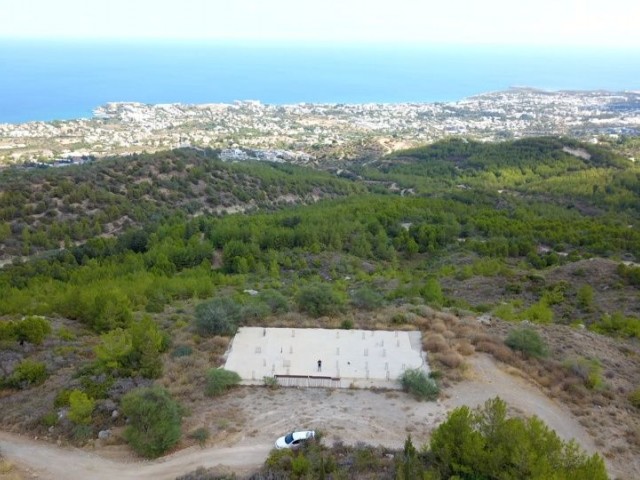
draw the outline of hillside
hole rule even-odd
[[[3,255],[27,257],[0,270],[0,401],[2,426],[79,444],[91,442],[101,430],[124,431],[124,419],[114,414],[128,392],[156,383],[192,412],[221,417],[206,424],[204,442],[225,442],[238,414],[232,405],[218,411],[205,394],[209,369],[221,365],[233,331],[240,325],[420,330],[445,396],[455,384],[469,382],[468,373],[488,353],[539,391],[565,405],[595,439],[596,447],[618,471],[631,478],[639,473],[640,411],[632,398],[640,386],[640,265],[640,168],[611,150],[560,138],[535,138],[492,145],[455,139],[325,171],[282,164],[220,162],[213,151],[184,150],[104,160],[80,166],[40,170],[11,169],[0,172]],[[504,343],[512,332],[526,324],[544,339],[546,356],[530,356]],[[183,435],[180,446],[196,444],[198,423],[187,415],[190,437]],[[94,406],[83,416],[67,416],[82,403]],[[598,442],[598,426],[614,441]],[[122,445],[125,436],[119,432],[111,442]],[[488,326],[478,322],[476,317],[495,319]]]
[[[96,237],[113,237],[133,227],[149,227],[171,216],[181,215],[185,218],[276,208],[297,203],[312,203],[319,199],[343,196],[364,190],[346,181],[333,178],[325,173],[286,164],[262,163],[231,164],[220,161],[213,150],[182,149],[150,155],[144,154],[105,159],[85,164],[58,168],[7,168],[0,170],[0,241],[0,260],[8,260],[17,255],[25,256],[63,246],[71,246]]]

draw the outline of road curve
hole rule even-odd
[[[115,478],[122,480],[149,479],[172,479],[201,467],[209,468],[219,466],[224,466],[239,473],[257,469],[263,464],[273,445],[255,445],[220,448],[216,447],[201,449],[197,447],[188,448],[157,460],[124,462],[107,459],[94,453],[75,448],[58,446],[29,439],[25,437],[0,431],[0,452],[8,459],[27,467],[41,479],[50,480],[64,479],[69,480],[111,480]]]

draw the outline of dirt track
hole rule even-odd
[[[172,479],[197,468],[223,465],[241,474],[255,469],[264,462],[276,437],[290,429],[298,427],[319,429],[325,433],[324,442],[330,445],[335,441],[353,444],[360,441],[371,444],[400,448],[409,432],[418,446],[426,441],[432,429],[440,423],[451,409],[464,404],[475,406],[492,397],[500,396],[513,408],[528,415],[536,414],[565,439],[575,438],[588,452],[596,452],[593,440],[567,409],[553,401],[522,379],[504,372],[488,356],[478,355],[471,360],[472,369],[471,378],[445,391],[448,398],[440,402],[418,402],[399,392],[379,392],[352,390],[296,389],[279,389],[266,395],[264,389],[248,388],[240,395],[229,395],[224,400],[230,408],[239,408],[244,412],[246,429],[224,439],[224,445],[218,444],[202,449],[195,447],[185,449],[155,461],[137,461],[110,459],[100,455],[100,450],[90,452],[80,449],[64,448],[0,432],[0,452],[11,461],[30,470],[40,478],[77,480],[94,479]],[[607,465],[611,475],[628,476],[629,472],[624,472],[616,465]],[[206,418],[206,410],[193,413]]]

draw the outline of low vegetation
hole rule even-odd
[[[401,376],[399,380],[404,391],[407,392],[419,400],[433,400],[438,397],[439,389],[435,380],[427,376],[427,374],[421,369],[407,369]]]
[[[160,456],[177,444],[181,436],[181,421],[183,412],[179,404],[173,400],[167,390],[157,387],[132,390],[122,398],[122,410],[128,421],[128,425],[125,431],[124,436],[134,450],[142,456],[151,458]]]
[[[211,397],[221,395],[234,386],[239,384],[241,380],[240,376],[235,372],[223,369],[210,369],[207,373],[205,392],[206,395]]]
[[[530,328],[519,328],[517,329],[512,329],[505,340],[505,344],[514,350],[521,352],[526,356],[543,357],[548,354],[548,350],[539,334],[534,330]]]

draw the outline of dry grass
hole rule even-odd
[[[505,363],[509,363],[513,361],[514,355],[510,348],[505,345],[501,343],[498,343],[494,340],[482,340],[475,345],[476,350],[479,351],[491,354],[494,358],[500,361]]]
[[[456,315],[446,312],[436,312],[435,316],[437,320],[439,320],[445,323],[446,325],[453,326],[457,325],[460,321],[460,320]]]
[[[21,480],[25,477],[21,473],[17,471],[15,466],[10,462],[4,459],[0,459],[0,480]]]
[[[431,334],[426,337],[423,342],[423,347],[426,351],[434,353],[440,352],[444,352],[449,350],[449,344],[441,334],[437,333],[435,334]]]
[[[433,331],[441,334],[447,331],[448,329],[444,322],[440,320],[435,320],[437,321],[432,322],[430,328]]]
[[[0,459],[0,473],[1,475],[5,475],[12,472],[14,469],[14,465],[8,461],[3,459]]]
[[[457,343],[456,347],[456,351],[462,355],[464,356],[468,356],[472,355],[475,351],[475,350],[474,346],[468,341],[466,340],[462,340]]]
[[[457,368],[462,365],[463,361],[463,357],[456,352],[452,351],[436,354],[434,357],[438,362],[449,368]]]

